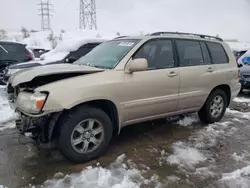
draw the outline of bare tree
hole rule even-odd
[[[53,49],[57,46],[58,42],[58,37],[55,36],[53,32],[53,30],[49,35],[47,39],[50,41],[51,45],[51,46]]]
[[[5,40],[9,37],[7,37],[7,33],[6,30],[2,29],[0,31],[0,40]]]
[[[22,27],[21,30],[23,37],[24,38],[28,38],[30,35],[29,31],[24,27]]]
[[[66,31],[62,29],[60,34],[59,39],[61,42],[63,40],[63,36],[65,32]]]

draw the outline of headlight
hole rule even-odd
[[[47,94],[43,93],[38,93],[40,92],[35,93],[25,92],[20,92],[18,95],[16,103],[18,108],[19,108],[25,112],[30,113],[39,113],[42,109],[45,103],[46,97],[47,99]]]

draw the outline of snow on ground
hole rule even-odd
[[[147,185],[154,184],[156,187],[158,184],[157,176],[153,176],[149,179],[146,179],[142,176],[143,172],[128,165],[125,165],[125,153],[117,158],[115,162],[111,164],[108,168],[100,167],[102,166],[93,167],[89,166],[80,173],[68,175],[60,179],[55,178],[51,180],[47,180],[44,184],[45,187],[53,188],[80,187],[103,188],[138,188],[143,185]]]
[[[233,99],[234,102],[243,103],[250,103],[250,98],[241,97],[237,97]]]
[[[186,167],[190,168],[197,164],[206,160],[206,157],[200,152],[196,149],[185,144],[185,143],[182,142],[178,142],[173,144],[173,154],[167,157],[167,160],[169,164],[173,164],[178,165],[181,167]]]
[[[249,175],[250,177],[250,165],[240,169],[238,169],[230,173],[227,173],[223,174],[221,180],[220,178],[220,183],[222,183],[225,187],[230,188],[249,188],[250,182]]]
[[[0,131],[5,129],[14,128],[15,128],[15,124],[12,122],[8,122],[11,120],[15,117],[15,115],[13,111],[9,106],[4,90],[4,88],[0,88]]]
[[[235,152],[232,154],[232,157],[235,161],[240,162],[238,161],[243,161],[244,157],[245,157],[243,153],[241,156],[239,155]]]
[[[232,115],[239,117],[238,121],[229,120],[227,121],[223,121],[207,125],[207,126],[192,133],[188,140],[175,142],[172,146],[172,150],[169,152],[162,152],[160,158],[158,158],[160,167],[164,164],[174,165],[188,176],[192,176],[201,179],[212,178],[217,176],[214,165],[215,163],[214,153],[210,151],[210,148],[216,147],[222,139],[227,139],[238,131],[238,129],[235,125],[235,123],[239,123],[243,119],[247,120],[250,119],[250,115],[248,112],[247,113],[227,109],[226,115]],[[192,119],[188,116],[183,119],[184,120],[177,122],[181,125],[187,126],[191,125],[195,125],[196,122],[200,120],[194,116]],[[237,154],[232,154],[232,159],[236,161],[236,162],[244,160],[245,154]],[[182,123],[186,121],[188,123]]]
[[[199,122],[199,118],[197,116],[193,116],[189,115],[190,116],[185,116],[184,118],[179,120],[177,123],[178,125],[179,123],[179,125],[184,127],[189,126],[195,123],[198,123]]]

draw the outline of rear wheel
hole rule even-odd
[[[225,113],[227,107],[228,101],[227,102],[227,97],[224,91],[220,89],[216,89],[210,94],[207,100],[201,109],[198,113],[200,119],[206,123],[212,123],[220,121],[223,117]]]
[[[99,109],[90,107],[82,106],[72,110],[67,113],[59,122],[62,123],[60,127],[60,132],[58,138],[58,146],[63,155],[68,159],[73,162],[78,163],[88,161],[97,157],[101,156],[107,149],[112,136],[113,129],[112,124],[110,119],[106,113]]]

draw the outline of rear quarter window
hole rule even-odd
[[[207,42],[207,45],[210,52],[213,64],[224,64],[229,63],[229,59],[225,51],[225,50],[221,44],[212,42]]]

